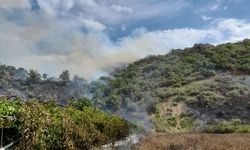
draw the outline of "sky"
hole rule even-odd
[[[0,0],[0,63],[28,69],[35,69],[42,73],[47,73],[52,76],[58,76],[63,70],[68,69],[72,74],[76,74],[90,80],[97,79],[99,76],[108,74],[114,68],[134,61],[149,55],[167,54],[172,49],[189,47],[196,43],[206,43],[217,44],[227,42],[235,42],[246,38],[250,38],[250,0]]]

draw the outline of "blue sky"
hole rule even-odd
[[[128,63],[152,54],[166,54],[172,49],[188,47],[196,43],[209,43],[216,44],[226,42],[232,42],[241,40],[245,38],[250,38],[250,1],[246,0],[52,0],[0,0],[0,57],[1,63],[27,68],[34,68],[41,72],[46,72],[52,75],[58,75],[62,70],[66,69],[70,70],[73,74],[77,74],[91,80],[105,74],[121,64]]]

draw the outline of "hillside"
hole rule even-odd
[[[21,138],[17,144],[22,147],[28,142],[32,142],[31,147],[44,147],[45,149],[58,148],[64,148],[69,149],[73,147],[90,148],[95,147],[122,139],[129,135],[129,125],[126,120],[136,124],[141,128],[132,128],[141,130],[143,127],[146,131],[167,132],[196,132],[219,133],[241,133],[250,132],[250,40],[246,40],[239,42],[222,44],[215,46],[207,44],[197,44],[192,47],[181,50],[173,50],[166,55],[150,56],[117,69],[108,76],[99,78],[99,79],[88,84],[83,78],[75,77],[71,81],[69,77],[69,72],[65,71],[57,78],[49,77],[46,75],[41,75],[35,70],[26,71],[25,69],[2,65],[0,67],[0,95],[3,95],[0,101],[0,116],[8,115],[17,117],[17,121],[11,122],[7,121],[2,117],[0,124],[6,132],[11,133],[5,140],[6,144],[14,140]],[[86,98],[81,99],[82,96],[90,97],[91,103]],[[107,114],[112,113],[118,115],[122,118]],[[35,135],[31,134],[33,131],[38,132]],[[108,112],[104,114],[101,110]],[[80,141],[74,137],[80,138]]]
[[[76,99],[82,97],[83,89],[84,85],[88,82],[83,78],[76,76],[70,81],[69,73],[67,70],[62,72],[62,74],[58,77],[49,77],[48,74],[41,74],[36,71],[32,69],[28,71],[23,68],[16,68],[12,66],[0,65],[0,95],[11,97],[12,96],[16,96],[25,100],[32,99],[34,98],[43,101],[47,101],[52,99],[56,100],[59,104],[63,105],[67,104],[69,99]]]
[[[239,42],[222,44],[215,46],[207,44],[197,44],[192,47],[181,50],[173,50],[166,55],[150,56],[132,63],[125,67],[116,69],[109,77],[102,77],[97,81],[92,82],[89,86],[89,92],[92,93],[92,98],[95,105],[103,109],[120,115],[128,119],[133,120],[144,126],[148,127],[151,129],[155,127],[156,131],[177,131],[206,130],[209,132],[249,132],[250,114],[250,75],[250,40],[246,40]]]

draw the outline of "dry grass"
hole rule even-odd
[[[250,134],[206,134],[186,133],[180,134],[182,133],[178,134],[159,134],[145,138],[137,147],[136,149],[141,150],[250,150]]]

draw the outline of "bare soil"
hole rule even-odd
[[[151,135],[145,138],[142,142],[137,145],[135,149],[140,150],[250,150],[250,134],[209,134],[189,133],[175,133],[171,134],[161,134]]]

